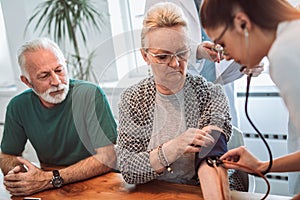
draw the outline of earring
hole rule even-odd
[[[248,44],[249,46],[248,41],[249,33],[247,28],[244,28],[244,33],[245,37],[246,47],[248,50]]]
[[[150,65],[148,65],[148,77],[152,76],[151,69]]]
[[[249,34],[248,30],[249,29],[245,28],[244,29],[245,38],[248,38]]]
[[[247,28],[246,27],[244,28],[245,42],[246,53],[247,59],[247,67],[249,67],[250,60],[249,59],[249,38],[248,40],[249,36],[249,33]]]

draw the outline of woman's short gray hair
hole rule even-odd
[[[175,4],[174,3],[166,2],[162,2],[164,3],[159,3],[155,4],[149,9],[144,18],[143,22],[143,26],[141,36],[141,44],[143,48],[145,44],[144,40],[147,33],[154,29],[158,28],[162,28],[173,27],[179,25],[180,25],[187,28],[187,21],[181,8]]]

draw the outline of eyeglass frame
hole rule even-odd
[[[226,24],[225,28],[223,30],[219,36],[218,38],[213,41],[215,45],[213,45],[215,46],[211,49],[217,52],[221,55],[226,55],[226,50],[219,44],[218,43],[222,38],[228,29],[229,28],[229,24]]]
[[[225,27],[219,36],[218,38],[213,41],[215,45],[212,49],[213,50],[217,52],[222,55],[226,55],[227,53],[224,47],[218,44],[218,43],[222,38],[228,29],[231,25],[230,23],[226,23],[226,26]],[[232,16],[230,21],[233,21],[235,17],[236,16]]]
[[[190,53],[191,49],[191,47],[188,47],[188,48],[182,51],[176,53],[170,54],[172,53],[165,53],[157,54],[147,51],[150,49],[148,48],[143,48],[146,53],[157,59],[156,57],[161,56],[171,56],[171,58],[169,62],[162,63],[156,62],[153,63],[162,64],[169,64],[173,59],[173,57],[175,57],[177,61],[181,62],[182,61],[187,61],[190,55],[187,56],[187,59],[179,59],[178,55],[181,53],[187,52],[185,53]]]
[[[220,37],[216,37],[218,38],[213,41],[215,44],[219,44],[218,43],[222,38],[228,29],[229,28],[229,24],[226,24],[225,28],[223,30],[219,36]]]

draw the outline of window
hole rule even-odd
[[[4,20],[2,11],[1,2],[0,3],[0,45],[0,72],[0,92],[4,94],[5,93],[16,90],[16,86],[14,84],[14,76],[11,62],[10,57],[11,59],[8,45],[6,33]]]
[[[111,19],[112,27],[112,34],[114,43],[114,47],[116,56],[117,72],[118,72],[119,82],[125,78],[137,78],[139,79],[145,77],[147,69],[147,66],[145,69],[145,63],[142,58],[139,51],[140,47],[140,34],[144,12],[144,8],[145,0],[113,0],[109,2],[109,10]]]

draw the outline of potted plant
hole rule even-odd
[[[87,31],[93,29],[100,33],[105,20],[106,13],[99,13],[93,4],[90,0],[45,0],[36,7],[34,13],[27,22],[25,32],[31,24],[35,21],[34,31],[40,29],[40,34],[47,32],[60,46],[64,46],[68,41],[73,51],[65,52],[68,62],[68,67],[71,71],[74,78],[85,80],[92,80],[96,81],[95,76],[93,76],[92,65],[91,67],[92,60],[95,55],[94,51],[88,53],[87,57],[82,56],[82,49],[80,49],[79,40],[86,44],[87,36]],[[85,50],[87,50],[87,48],[84,44]]]

